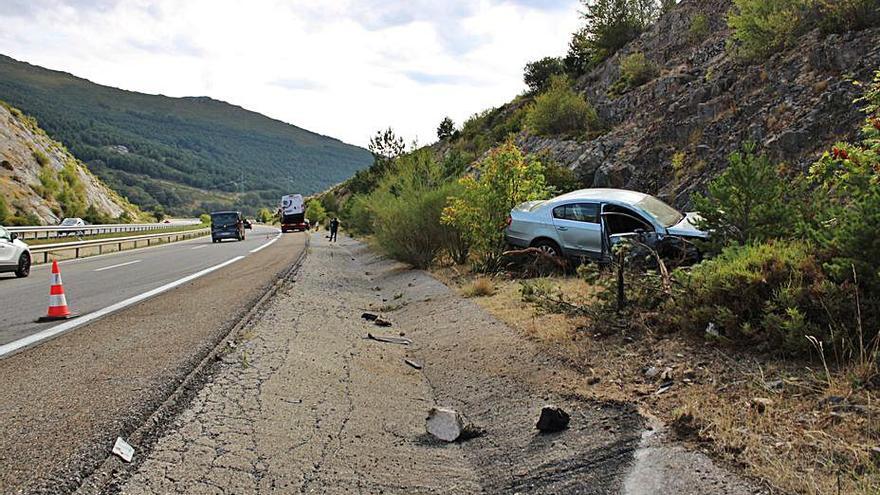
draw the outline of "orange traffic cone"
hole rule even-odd
[[[47,316],[39,318],[38,322],[53,321],[67,319],[75,317],[70,311],[67,304],[62,283],[60,271],[57,261],[53,261],[50,279],[51,283],[49,299],[49,304]]]

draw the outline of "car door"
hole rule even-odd
[[[567,253],[594,257],[600,255],[602,250],[602,241],[601,226],[599,220],[599,203],[580,202],[557,206],[553,211],[553,221],[562,247]]]
[[[0,227],[0,266],[5,267],[16,265],[18,260],[16,255],[18,250],[12,242],[11,235],[6,229]]]

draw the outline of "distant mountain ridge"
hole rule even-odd
[[[207,97],[174,98],[158,95],[150,95],[99,85],[66,73],[43,68],[0,55],[0,99],[35,117],[50,136],[62,142],[100,178],[134,203],[149,210],[159,204],[173,213],[188,214],[223,206],[254,208],[274,204],[282,193],[297,192],[307,194],[319,191],[348,178],[356,171],[369,165],[373,159],[367,150]]]

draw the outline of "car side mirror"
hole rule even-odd
[[[18,234],[13,232],[13,233],[10,234],[10,240],[13,241],[19,238]]]

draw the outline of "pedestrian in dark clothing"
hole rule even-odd
[[[330,228],[330,242],[337,242],[337,234],[340,223],[337,217],[334,217],[330,222],[329,226]]]

